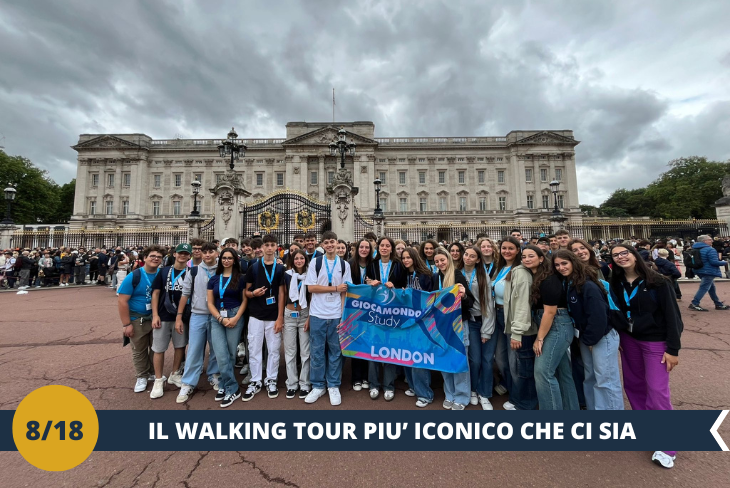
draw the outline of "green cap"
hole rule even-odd
[[[186,243],[181,243],[183,244],[178,244],[175,249],[176,254],[177,253],[184,252],[191,254],[192,254],[192,248],[190,244]]]

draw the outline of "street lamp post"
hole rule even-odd
[[[355,156],[356,146],[355,142],[346,143],[346,133],[345,129],[340,129],[338,132],[338,138],[329,145],[331,156],[340,156],[341,159],[340,164],[341,169],[345,168],[345,155]]]
[[[563,214],[558,206],[558,202],[557,195],[560,183],[557,179],[551,181],[549,185],[553,194],[554,198],[554,207],[551,218],[553,229],[554,232],[562,228],[563,224],[567,219]]]
[[[553,194],[554,198],[554,207],[553,214],[556,215],[560,213],[559,207],[558,206],[557,193],[559,188],[560,182],[557,180],[552,180],[549,185]]]
[[[234,161],[244,156],[247,149],[247,146],[237,139],[238,135],[233,127],[227,135],[227,139],[222,142],[218,147],[220,156],[222,158],[230,157],[230,169],[234,170],[235,165]]]
[[[197,199],[201,185],[201,181],[195,180],[190,184],[193,188],[194,204],[193,209],[191,213],[191,217],[198,217],[200,214],[197,203]]]
[[[376,207],[374,211],[373,218],[376,228],[375,230],[378,237],[383,236],[382,227],[384,219],[384,214],[382,209],[380,205],[380,200],[379,196],[381,189],[382,181],[378,178],[376,178],[373,183],[374,183],[376,195]]]
[[[9,225],[15,224],[14,223],[11,216],[11,206],[16,196],[16,190],[13,186],[9,186],[4,190],[4,194],[6,202],[6,212],[5,217],[0,224]]]

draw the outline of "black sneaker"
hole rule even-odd
[[[691,310],[702,312],[708,312],[709,310],[693,304],[690,304],[688,308]]]
[[[244,402],[252,400],[255,395],[256,394],[261,391],[261,382],[251,382],[248,386],[246,392],[243,394],[242,399]]]
[[[292,399],[296,397],[297,389],[287,389],[286,396],[287,399]]]
[[[716,305],[715,308],[717,310],[730,310],[730,305],[727,305],[723,304],[721,305]]]
[[[270,381],[267,385],[267,389],[268,397],[272,399],[278,397],[279,393],[277,386],[275,381]]]
[[[231,405],[236,400],[241,397],[240,391],[236,391],[235,393],[225,395],[225,396],[220,405],[221,408],[225,408]]]
[[[306,389],[301,389],[299,392],[299,398],[302,399],[306,398],[307,396],[310,392],[310,390]]]
[[[226,396],[225,391],[226,390],[220,389],[216,392],[215,401],[218,402],[224,400],[225,396]]]

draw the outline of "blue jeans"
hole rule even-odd
[[[397,366],[393,364],[380,363],[375,361],[368,361],[368,375],[369,387],[378,389],[382,386],[385,391],[394,391],[394,383],[397,376],[396,370]],[[379,377],[379,372],[381,364],[383,371],[383,383],[381,384]]]
[[[701,279],[699,288],[691,303],[696,306],[699,306],[702,298],[709,292],[710,298],[712,299],[716,306],[720,306],[723,304],[718,297],[716,292],[716,288],[714,284],[715,276],[709,276],[703,275],[699,277]]]
[[[209,320],[210,315],[192,313],[189,325],[189,339],[184,372],[181,382],[184,384],[195,387],[198,383],[202,371],[206,347],[206,343],[210,344],[210,350],[207,370],[208,380],[212,379],[213,374],[219,374],[219,370],[214,350],[212,346],[211,337],[211,331]]]
[[[553,320],[551,327],[543,342],[541,355],[535,359],[535,382],[540,410],[579,410],[580,408],[573,378],[569,352],[570,345],[574,336],[572,321],[566,309],[559,309]],[[542,319],[544,310],[540,309],[534,314],[538,324]]]
[[[481,337],[481,321],[470,321],[468,322],[469,328],[469,342],[468,353],[471,387],[472,391],[476,391],[478,395],[484,398],[491,398],[493,387],[493,364],[498,334],[496,330],[490,339],[483,343]]]
[[[514,404],[512,393],[512,377],[510,371],[509,357],[510,341],[510,337],[505,335],[504,309],[498,307],[496,310],[495,332],[493,338],[497,340],[494,359],[498,369],[502,377],[502,383],[509,393],[509,401]]]
[[[620,340],[618,333],[614,328],[598,342],[590,348],[581,342],[581,353],[585,367],[584,391],[588,410],[624,410],[622,387],[620,379],[618,352]]]
[[[339,387],[341,383],[342,357],[337,327],[340,322],[340,319],[322,319],[310,314],[310,378],[313,388],[324,389],[325,385],[330,388]],[[327,354],[324,352],[327,346]]]
[[[243,318],[239,319],[235,326],[231,328],[225,327],[221,324],[210,314],[209,319],[211,331],[211,343],[217,359],[220,372],[219,389],[223,389],[227,395],[235,393],[239,390],[239,385],[234,373],[234,367],[237,349],[240,338],[243,325]],[[228,310],[229,317],[233,317],[237,313],[239,306]]]
[[[405,368],[406,377],[409,385],[414,391],[418,399],[431,403],[434,398],[434,393],[430,386],[431,382],[431,370],[412,367],[414,368]]]
[[[538,402],[534,376],[535,356],[533,346],[537,335],[526,336],[522,336],[521,347],[516,350],[509,348],[508,355],[509,355],[510,371],[512,374],[512,390],[510,390],[510,400],[518,410],[533,410],[537,409]],[[509,344],[511,336],[505,336]]]

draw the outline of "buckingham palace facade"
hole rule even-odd
[[[330,155],[329,146],[341,128],[347,131],[347,140],[357,144],[356,156],[345,159],[357,190],[355,205],[360,215],[370,216],[376,207],[375,178],[382,180],[380,203],[388,224],[502,222],[535,222],[548,220],[554,207],[554,196],[548,184],[553,180],[560,181],[556,199],[565,217],[572,221],[580,220],[574,148],[578,143],[571,130],[513,131],[504,136],[488,137],[376,137],[374,122],[329,123],[291,122],[286,124],[286,137],[282,139],[260,139],[240,136],[247,147],[244,157],[236,162],[235,171],[245,187],[248,201],[253,202],[281,190],[294,190],[320,202],[327,199],[326,188],[338,171],[340,160]],[[192,180],[199,180],[203,186],[197,198],[201,217],[213,217],[216,203],[213,190],[229,170],[229,161],[219,156],[220,139],[179,139],[155,140],[144,134],[82,134],[73,149],[79,152],[72,229],[164,227],[182,227],[193,208]]]

